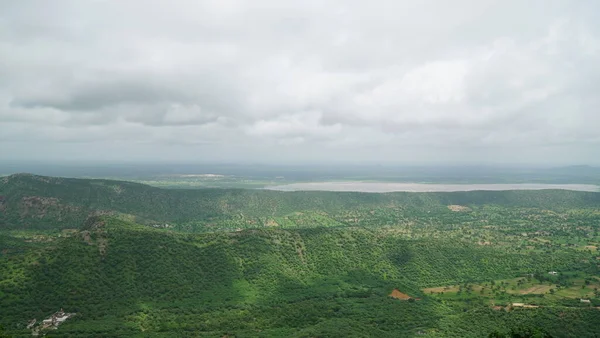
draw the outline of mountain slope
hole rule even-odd
[[[471,206],[488,205],[530,207],[560,210],[571,208],[587,208],[600,206],[600,193],[555,190],[533,191],[484,191],[441,193],[392,193],[382,194],[327,192],[283,192],[259,190],[226,189],[174,190],[161,189],[129,182],[101,180],[57,178],[22,174],[0,178],[0,228],[76,228],[90,215],[101,213],[117,213],[129,215],[138,222],[148,224],[168,222],[178,224],[195,223],[200,226],[227,221],[232,223],[232,228],[240,227],[240,219],[247,220],[247,224],[261,224],[259,218],[283,216],[302,211],[317,211],[329,214],[338,214],[342,211],[383,207],[422,210],[441,208],[454,204]]]
[[[600,243],[600,194],[554,190],[530,191],[378,194],[326,192],[282,192],[255,190],[165,190],[128,182],[55,178],[21,174],[0,178],[0,324],[8,334],[19,337],[32,335],[25,327],[33,319],[41,320],[61,309],[78,314],[49,335],[80,337],[110,336],[169,337],[178,336],[235,337],[367,337],[482,337],[494,332],[549,332],[556,337],[600,335],[600,311],[593,307],[600,305],[593,287],[600,286],[598,254]],[[517,288],[517,280],[547,291],[538,294]],[[537,304],[520,310],[511,304]],[[590,297],[590,303],[579,302],[582,297]],[[549,277],[548,271],[559,271],[558,275]]]
[[[558,336],[594,332],[599,333],[593,323],[600,320],[600,313],[563,309],[561,313],[535,310],[525,315],[521,312],[505,313],[486,311],[464,312],[428,297],[420,291],[420,287],[464,279],[489,280],[531,266],[548,269],[550,262],[545,262],[542,255],[506,253],[501,249],[462,244],[441,240],[408,240],[386,229],[330,228],[289,230],[267,229],[195,235],[157,230],[111,218],[101,217],[89,220],[81,230],[51,241],[11,246],[22,251],[10,251],[0,265],[1,274],[10,278],[0,281],[0,322],[14,334],[29,334],[22,326],[33,318],[41,318],[61,308],[79,314],[56,331],[62,336],[162,336],[185,335],[222,336],[226,334],[242,337],[267,336],[369,336],[387,337],[408,336],[482,336],[497,329],[540,324]],[[554,266],[565,269],[581,258],[558,254]],[[388,296],[395,289],[421,299],[413,302],[394,299]],[[479,326],[469,324],[476,318],[481,322]],[[576,328],[566,322],[581,325]]]

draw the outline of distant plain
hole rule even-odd
[[[378,193],[389,192],[445,192],[486,190],[491,191],[516,190],[535,190],[554,189],[578,191],[598,192],[600,187],[592,184],[543,184],[527,183],[505,184],[445,184],[437,183],[433,184],[421,183],[378,182],[358,182],[349,181],[345,182],[320,182],[298,183],[270,186],[265,187],[265,189],[283,191],[339,191],[372,192]]]

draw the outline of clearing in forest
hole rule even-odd
[[[268,227],[276,227],[280,225],[273,219],[268,219],[265,224]]]
[[[414,298],[404,293],[399,291],[398,289],[394,289],[390,295],[389,296],[396,299],[404,300],[408,300],[412,299],[419,300],[419,298]]]
[[[473,210],[470,208],[465,206],[459,205],[447,205],[448,209],[455,212],[467,212]]]
[[[529,308],[537,308],[540,307],[536,305],[532,305],[523,303],[512,303],[512,307]]]

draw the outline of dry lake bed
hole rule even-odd
[[[341,191],[364,192],[374,192],[378,193],[391,192],[445,192],[464,191],[487,190],[492,191],[515,190],[532,190],[555,189],[595,192],[600,192],[600,186],[587,184],[535,184],[531,183],[513,184],[439,184],[417,183],[366,182],[312,182],[308,183],[297,183],[282,185],[268,186],[263,189],[283,191]]]

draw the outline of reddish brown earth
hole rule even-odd
[[[401,292],[398,289],[394,289],[390,295],[389,296],[393,298],[403,300],[407,300],[411,299],[420,300],[420,298],[414,298],[406,294]]]

